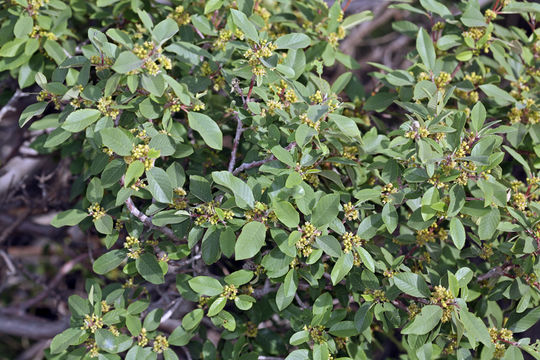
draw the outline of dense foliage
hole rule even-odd
[[[540,180],[540,113],[538,109],[540,45],[534,19],[540,12],[538,3],[498,0],[482,10],[477,0],[464,0],[450,9],[436,0],[397,2],[392,7],[421,16],[427,28],[406,20],[393,23],[394,29],[416,40],[416,50],[409,53],[410,68],[397,71],[378,64],[376,91],[366,95],[356,75],[346,71],[330,84],[325,70],[337,63],[353,71],[359,64],[339,50],[338,43],[352,26],[371,19],[369,11],[345,17],[339,0],[329,7],[319,0],[283,1],[215,0],[169,5],[138,0],[59,1],[55,0],[16,0],[2,12],[0,68],[18,79],[21,89],[36,83],[42,90],[20,118],[20,125],[44,131],[32,144],[37,151],[71,159],[73,209],[59,213],[52,222],[56,226],[77,226],[101,234],[103,249],[92,265],[97,276],[86,280],[87,297],[70,296],[71,327],[52,340],[48,359],[151,359],[162,358],[247,359],[272,356],[290,359],[370,359],[380,352],[381,339],[389,339],[405,359],[522,359],[522,350],[540,360],[539,343],[521,335],[539,320]],[[175,313],[179,302],[193,304],[170,335],[159,327]],[[516,16],[531,28],[496,25],[504,16]],[[175,290],[172,304],[159,302],[160,294]]]

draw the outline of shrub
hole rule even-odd
[[[435,0],[421,0],[419,6],[401,2],[392,6],[421,16],[420,22],[396,21],[392,28],[416,40],[416,49],[409,54],[410,68],[397,71],[378,64],[376,91],[366,96],[358,78],[348,71],[329,84],[325,69],[338,63],[353,71],[359,65],[337,47],[348,28],[371,18],[367,12],[344,17],[339,0],[330,7],[316,0],[289,2],[215,1],[166,4],[135,1],[99,0],[95,3],[17,0],[2,25],[3,40],[1,68],[18,77],[21,88],[36,83],[43,89],[21,116],[20,125],[50,130],[33,141],[34,149],[71,159],[73,209],[59,213],[52,222],[56,226],[75,226],[100,234],[103,246],[92,266],[98,276],[86,279],[87,297],[70,296],[71,326],[52,340],[49,358],[154,359],[160,353],[165,359],[188,358],[256,359],[272,356],[290,359],[368,359],[380,354],[380,342],[389,339],[404,359],[448,358],[520,359],[522,350],[539,359],[538,343],[521,335],[540,319],[537,257],[540,250],[538,153],[540,135],[538,93],[540,43],[534,20],[540,11],[538,4],[496,0],[491,8],[482,11],[476,0],[462,2],[453,10]],[[183,303],[190,305],[171,334],[160,328]],[[497,25],[503,16],[519,16],[533,29]],[[83,19],[91,14],[92,28]]]

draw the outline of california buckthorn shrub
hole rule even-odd
[[[373,92],[366,94],[358,76],[363,67],[339,49],[339,43],[355,25],[372,19],[369,12],[344,16],[340,0],[329,6],[320,0],[276,1],[229,0],[154,2],[138,0],[58,1],[15,0],[3,8],[0,69],[18,79],[19,87],[40,86],[35,103],[24,109],[19,125],[40,124],[45,131],[32,142],[35,150],[71,160],[71,203],[51,221],[54,226],[75,226],[100,235],[102,248],[93,263],[94,277],[85,279],[86,296],[69,296],[70,327],[51,340],[48,359],[314,359],[380,359],[382,343],[391,343],[399,359],[523,359],[524,353],[540,360],[538,334],[528,332],[540,318],[540,221],[539,30],[535,29],[540,7],[537,3],[495,0],[482,8],[477,0],[444,3],[440,0],[396,1],[390,6],[417,20],[395,22],[392,29],[412,38],[408,69],[393,69],[378,63]],[[505,17],[515,17],[523,26],[500,26]],[[336,64],[345,71],[330,82],[329,70]]]

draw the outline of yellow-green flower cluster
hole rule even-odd
[[[314,129],[318,131],[320,130],[320,120],[314,122],[308,117],[307,113],[304,113],[299,115],[299,118],[302,124],[305,124]]]
[[[186,198],[187,193],[186,192],[182,187],[177,187],[179,188],[174,189],[174,194],[173,205],[177,210],[181,210],[186,209],[188,204]]]
[[[395,186],[391,183],[387,183],[381,190],[381,200],[384,205],[390,201],[390,196],[393,194],[398,192],[398,189],[394,187]]]
[[[257,336],[258,332],[258,325],[250,321],[249,320],[246,324],[246,329],[245,333],[246,337],[250,338],[254,338]]]
[[[157,335],[153,343],[153,348],[152,350],[156,353],[160,354],[164,352],[163,351],[169,347],[169,345],[168,341],[166,337],[162,335]]]
[[[362,245],[362,241],[360,237],[357,235],[350,232],[345,232],[342,236],[342,240],[344,249],[344,253],[348,253],[351,252],[354,247],[357,247]]]
[[[273,222],[277,222],[277,218],[274,212],[269,210],[268,205],[262,202],[256,201],[253,210],[247,210],[244,214],[245,218],[249,221],[258,221],[266,224],[269,220]]]
[[[359,217],[359,212],[351,202],[347,202],[349,203],[343,205],[344,212],[345,214],[345,218],[350,221],[355,220],[357,220]]]
[[[221,297],[227,298],[229,300],[234,300],[237,296],[238,289],[232,284],[230,285],[225,285],[223,291],[221,295]]]
[[[315,241],[316,237],[321,236],[321,231],[319,230],[313,225],[309,222],[306,222],[301,228],[302,237],[296,242],[296,248],[301,252],[303,256],[309,256],[313,250],[312,245]]]
[[[492,343],[495,344],[495,351],[493,355],[494,359],[499,359],[503,357],[506,351],[506,344],[503,342],[511,342],[513,339],[513,332],[505,328],[498,329],[494,327],[489,329],[489,333],[491,338]]]
[[[119,110],[114,108],[116,104],[116,102],[112,100],[112,99],[111,95],[107,97],[101,97],[98,101],[97,108],[104,116],[108,116],[114,119],[118,116],[120,111]]]
[[[142,328],[141,329],[140,333],[138,336],[138,343],[137,341],[138,346],[143,347],[145,347],[148,343],[147,331],[144,327]]]
[[[447,288],[437,285],[439,286],[435,286],[434,290],[431,294],[430,300],[432,304],[436,304],[442,307],[443,311],[443,315],[441,319],[442,323],[448,322],[451,318],[452,311],[454,310],[455,299],[451,292]]]
[[[132,259],[136,259],[139,258],[142,252],[139,239],[131,236],[127,236],[124,243],[124,248],[128,249],[128,253],[127,256]]]
[[[45,90],[41,90],[39,94],[37,95],[36,99],[38,102],[47,101],[52,101],[56,110],[59,110],[61,105],[59,96],[49,92],[50,91]]]
[[[304,330],[309,332],[310,337],[315,343],[319,343],[320,344],[325,342],[325,336],[326,332],[325,331],[325,327],[322,325],[313,326],[311,325],[304,325]]]
[[[216,205],[217,205],[214,201],[208,202],[210,203],[203,204],[194,209],[197,217],[195,220],[196,225],[201,225],[207,222],[213,225],[217,224],[221,220],[216,210]],[[231,220],[235,214],[230,210],[225,210],[219,209],[223,215],[223,221]]]
[[[96,220],[100,219],[102,217],[106,214],[105,209],[102,207],[101,207],[99,203],[94,203],[87,209],[90,215],[92,215],[93,219]]]
[[[191,21],[190,14],[186,12],[183,6],[180,5],[176,7],[172,13],[167,16],[171,18],[176,21],[179,26],[186,25]]]
[[[84,319],[83,322],[83,326],[80,328],[83,330],[90,330],[92,334],[93,332],[94,334],[97,329],[101,329],[103,326],[103,319],[94,314],[90,315],[86,314]]]
[[[248,63],[251,67],[254,75],[260,76],[265,75],[266,71],[264,67],[261,63],[261,59],[270,57],[277,48],[277,46],[271,42],[269,42],[266,40],[262,40],[260,44],[255,44],[253,48],[249,49],[244,53],[244,58],[248,59]]]

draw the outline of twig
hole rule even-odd
[[[236,175],[246,170],[256,167],[260,166],[275,159],[275,158],[272,154],[272,156],[266,159],[254,161],[249,163],[244,163],[238,167],[233,171],[233,175]]]
[[[138,209],[135,205],[130,196],[125,202],[127,207],[131,214],[141,221],[147,227],[155,229],[163,234],[171,240],[178,242],[182,242],[174,233],[172,230],[166,227],[161,227],[155,226],[152,222],[151,218],[147,216]]]
[[[235,113],[235,117],[237,121],[236,133],[235,134],[232,151],[231,153],[231,157],[228,168],[228,171],[231,172],[235,169],[234,168],[236,160],[237,152],[241,136],[244,130],[242,121],[239,116],[239,115],[236,111]]]
[[[15,112],[19,109],[15,105],[15,103],[21,98],[30,95],[30,94],[22,92],[19,88],[16,91],[9,101],[0,110],[0,122],[2,122],[2,120],[6,114],[7,113],[11,111]]]
[[[181,347],[181,348],[184,353],[186,357],[186,360],[192,360],[191,354],[190,354],[189,350],[184,347]]]
[[[63,265],[55,276],[51,281],[44,291],[35,297],[19,304],[18,308],[22,311],[33,306],[37,304],[41,301],[55,288],[56,288],[65,275],[67,275],[73,268],[76,265],[87,257],[87,254],[82,254],[67,262]]]
[[[57,321],[48,321],[38,317],[27,315],[20,316],[12,315],[8,315],[4,313],[0,313],[0,333],[16,336],[34,339],[49,339],[53,337],[57,334],[68,328],[69,324],[69,316]]]
[[[0,258],[1,256],[7,268],[7,275],[11,275],[16,273],[16,270],[14,265],[9,256],[4,250],[0,250]]]
[[[0,236],[0,244],[2,244],[11,234],[23,221],[27,218],[31,211],[31,208],[29,207],[8,227],[4,230]]]
[[[247,104],[250,100],[250,99],[255,82],[255,75],[253,75],[251,79],[250,85],[246,99],[244,105],[245,108],[247,108]]]

